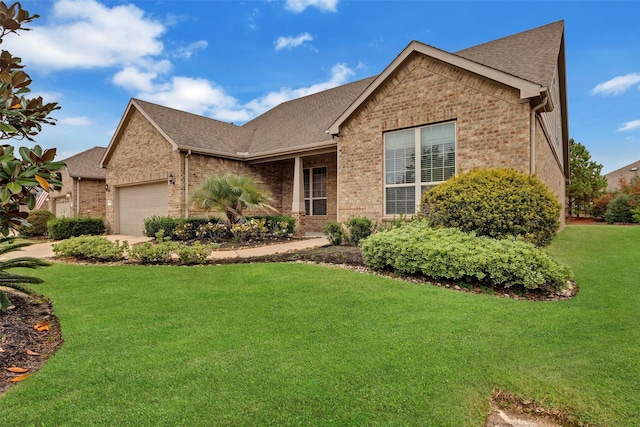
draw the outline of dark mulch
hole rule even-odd
[[[323,264],[340,264],[364,267],[364,262],[360,248],[352,246],[327,246],[273,254],[261,256],[242,258],[217,259],[213,262],[217,264],[258,263],[256,262],[295,262],[299,261]]]
[[[0,314],[0,393],[5,392],[7,388],[15,383],[9,381],[23,374],[10,372],[6,369],[15,367],[27,369],[29,374],[38,370],[46,361],[52,355],[60,348],[63,342],[58,319],[53,313],[52,305],[48,300],[37,297],[33,297],[11,290],[5,290],[8,294],[14,308]],[[48,321],[49,330],[37,331],[34,326]],[[39,354],[40,355],[30,355],[27,351]]]

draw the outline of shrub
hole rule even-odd
[[[609,204],[615,196],[613,193],[606,193],[596,198],[593,202],[591,209],[591,213],[592,217],[596,220],[603,221],[605,220],[605,215]]]
[[[436,280],[448,280],[482,284],[493,287],[535,289],[561,289],[571,277],[570,269],[554,260],[546,253],[532,244],[516,239],[508,239],[498,240],[463,232],[453,228],[431,228],[425,221],[409,223],[404,226],[383,231],[368,238],[361,244],[364,261],[370,267],[377,270],[390,269],[402,275],[420,275]]]
[[[124,241],[121,245],[118,240],[112,242],[105,238],[100,236],[81,236],[77,237],[72,237],[68,239],[52,245],[53,251],[56,257],[71,257],[88,260],[111,261],[117,261],[124,258],[124,252],[128,247],[128,242]]]
[[[152,216],[144,219],[144,235],[148,237],[155,237],[160,230],[164,230],[164,235],[168,237],[173,238],[175,228],[180,225],[180,219],[166,216]]]
[[[293,234],[295,231],[295,220],[292,216],[278,215],[270,215],[266,216],[249,216],[245,217],[246,220],[259,219],[257,220],[265,219],[265,225],[268,229],[268,233],[273,236],[287,236]]]
[[[67,239],[71,237],[77,237],[85,235],[102,235],[105,231],[104,221],[102,218],[80,217],[75,217],[71,218],[58,218],[50,220],[47,224],[49,236],[55,240],[60,240]]]
[[[478,235],[499,238],[510,236],[520,236],[526,241],[542,246],[550,243],[559,227],[560,204],[543,183],[535,176],[521,173],[511,169],[484,169],[465,173],[433,188],[422,195],[421,212],[433,225],[458,228],[466,232],[474,231]]]
[[[609,204],[606,210],[605,216],[605,220],[609,225],[617,222],[622,223],[629,223],[633,222],[633,215],[631,210],[634,206],[634,201],[631,195],[624,193],[618,193],[615,197]]]
[[[235,223],[230,227],[230,231],[234,238],[240,241],[260,240],[264,238],[268,231],[268,229],[265,224],[265,219],[251,219],[243,223]]]
[[[345,231],[341,223],[333,221],[329,221],[323,229],[323,232],[327,237],[329,241],[332,245],[341,245],[346,236]]]
[[[198,238],[198,232],[199,228],[208,224],[217,224],[219,219],[195,218],[183,218],[181,219],[177,219],[178,225],[174,229],[173,234],[170,236],[172,240],[193,240]]]
[[[22,225],[18,227],[18,231],[21,236],[28,237],[33,237],[44,236],[48,234],[47,222],[55,218],[55,214],[47,210],[34,210],[29,213],[27,220],[30,225]]]
[[[352,244],[357,245],[363,240],[370,236],[374,231],[374,223],[367,217],[353,217],[348,220],[346,224],[349,234],[349,240]]]
[[[640,206],[633,209],[631,209],[632,218],[633,222],[638,223],[640,223]]]
[[[137,244],[131,247],[129,251],[129,257],[137,260],[144,264],[159,263],[167,263],[171,261],[171,255],[177,243],[168,241],[158,243],[148,242]]]
[[[207,258],[211,255],[212,251],[220,246],[216,244],[211,244],[203,245],[196,241],[193,245],[181,244],[176,245],[173,250],[179,261],[182,264],[190,265],[195,264],[203,264],[207,262]]]

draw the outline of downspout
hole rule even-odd
[[[535,158],[536,152],[536,115],[538,111],[547,106],[548,102],[548,96],[545,96],[542,102],[531,110],[530,121],[530,173],[531,175],[535,174],[536,166]]]
[[[189,158],[191,155],[191,150],[188,150],[185,156],[184,174],[185,178],[184,179],[184,187],[185,187],[184,191],[185,197],[185,212],[184,217],[187,218],[189,217]]]
[[[79,217],[80,215],[80,182],[82,178],[80,177],[78,177],[76,183],[77,183],[76,194],[76,217]]]

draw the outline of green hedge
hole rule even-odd
[[[22,225],[18,227],[18,231],[21,236],[28,237],[38,237],[47,235],[48,231],[47,225],[48,221],[56,218],[55,214],[47,210],[34,210],[29,212],[27,219],[30,225]]]
[[[58,218],[50,220],[47,224],[48,232],[49,236],[55,240],[60,240],[86,235],[102,235],[105,231],[104,219],[100,218],[83,217],[75,217],[71,218]]]
[[[217,224],[220,220],[216,218],[178,218],[159,216],[154,216],[144,219],[144,234],[149,237],[155,237],[160,230],[164,230],[164,236],[168,237],[172,240],[192,240],[198,238],[196,233],[199,227],[208,223]],[[269,234],[274,235],[293,234],[295,229],[295,219],[289,216],[283,216],[274,215],[270,216],[248,216],[244,218],[248,221],[254,219],[260,220],[264,219]]]
[[[464,173],[425,192],[422,197],[421,211],[424,216],[435,225],[446,227],[458,228],[466,232],[474,231],[476,234],[496,238],[504,238],[510,236],[520,236],[526,240],[539,246],[544,246],[550,243],[558,229],[561,205],[545,185],[536,176],[518,172],[512,169],[484,169]]]
[[[475,283],[498,288],[553,289],[561,289],[572,274],[568,267],[555,261],[547,253],[531,244],[515,239],[498,240],[466,233],[454,228],[432,229],[426,221],[409,223],[401,227],[383,231],[373,235],[361,243],[364,261],[370,267],[377,270],[392,270],[402,275],[421,275],[435,280],[456,281],[467,283]]]

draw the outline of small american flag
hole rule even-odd
[[[35,208],[36,210],[41,209],[47,199],[49,195],[47,191],[42,190],[37,196],[36,199],[36,203]]]

